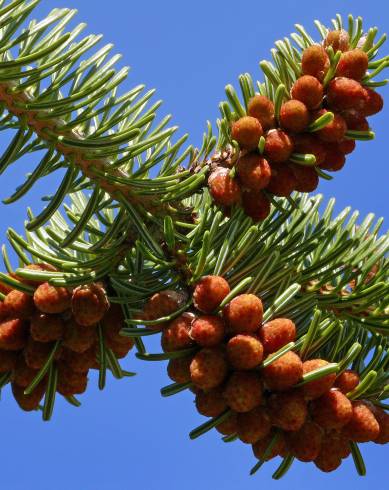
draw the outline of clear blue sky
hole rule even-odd
[[[163,400],[159,394],[160,387],[169,383],[163,363],[142,363],[129,357],[126,367],[139,373],[138,377],[123,381],[110,380],[104,392],[98,392],[93,379],[87,394],[82,397],[83,407],[77,410],[58,399],[53,422],[43,424],[38,413],[28,414],[18,410],[7,389],[2,393],[0,427],[2,443],[1,460],[1,485],[8,490],[115,490],[131,488],[179,490],[230,490],[257,489],[264,485],[272,489],[310,489],[341,488],[352,484],[355,490],[381,485],[386,473],[387,447],[363,444],[362,449],[368,468],[368,477],[358,478],[351,460],[346,461],[338,471],[329,475],[322,474],[312,465],[296,463],[283,481],[274,482],[269,478],[276,465],[272,462],[253,478],[247,474],[254,461],[250,447],[241,443],[223,444],[215,431],[194,442],[189,441],[187,433],[203,420],[195,412],[190,394],[182,394]],[[191,143],[198,144],[207,119],[214,121],[218,114],[218,102],[224,95],[224,85],[235,82],[239,73],[248,71],[259,77],[258,61],[268,56],[274,41],[292,32],[294,23],[301,23],[315,33],[311,23],[317,18],[326,23],[338,12],[363,16],[367,26],[377,25],[383,33],[388,27],[389,4],[381,0],[323,1],[292,0],[276,2],[213,0],[190,2],[169,1],[87,0],[42,0],[38,11],[40,17],[55,7],[77,7],[80,12],[77,20],[88,22],[87,32],[104,33],[106,42],[113,42],[123,55],[123,63],[133,67],[127,88],[141,82],[158,89],[158,94],[165,102],[162,111],[173,114],[175,123],[191,135]],[[361,144],[334,181],[321,183],[319,190],[327,197],[337,197],[337,210],[349,205],[360,210],[363,216],[370,212],[382,217],[388,210],[388,146],[389,105],[385,111],[371,120],[377,135],[375,142]],[[0,235],[3,242],[7,225],[20,229],[28,204],[37,212],[41,206],[38,198],[44,186],[40,186],[21,202],[7,208],[0,203]],[[7,197],[30,167],[28,159],[1,177],[0,198]],[[43,192],[55,184],[56,179],[45,182]],[[385,88],[380,90],[389,102],[389,89]],[[150,343],[150,351],[157,350],[159,345]]]

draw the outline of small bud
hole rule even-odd
[[[241,118],[232,124],[231,133],[231,137],[238,142],[241,148],[249,150],[255,149],[258,145],[260,137],[263,135],[263,129],[258,119],[250,116],[246,116]]]
[[[109,303],[104,289],[101,284],[91,284],[77,287],[73,292],[71,303],[72,312],[77,323],[82,326],[90,326],[98,323],[103,317],[109,307]]]

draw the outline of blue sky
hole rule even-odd
[[[7,389],[2,393],[0,427],[2,438],[2,487],[12,490],[68,490],[116,490],[126,488],[208,490],[256,489],[265,484],[269,488],[325,489],[329,484],[338,488],[352,483],[354,490],[365,489],[382,483],[386,448],[374,445],[361,446],[368,469],[368,477],[358,478],[351,460],[346,461],[338,471],[330,475],[321,474],[313,465],[296,463],[283,481],[273,482],[270,478],[276,464],[269,463],[253,478],[247,474],[254,461],[250,447],[241,443],[223,444],[214,431],[193,442],[189,441],[187,433],[203,421],[194,410],[191,394],[185,393],[165,400],[160,397],[159,388],[169,383],[163,363],[145,363],[129,358],[125,366],[139,373],[137,377],[122,381],[110,379],[104,392],[98,392],[93,378],[87,394],[82,397],[83,407],[77,410],[58,399],[53,422],[43,423],[38,414],[27,414],[17,409]],[[292,32],[294,23],[301,23],[314,32],[312,21],[317,18],[326,24],[337,12],[364,16],[365,26],[377,25],[383,33],[388,27],[389,4],[378,0],[327,1],[315,2],[306,0],[273,2],[216,0],[191,2],[159,1],[130,2],[125,0],[96,1],[90,0],[42,0],[36,14],[42,17],[55,7],[77,7],[80,12],[77,20],[88,22],[87,32],[104,33],[106,42],[114,43],[117,51],[123,53],[123,63],[132,67],[126,88],[141,82],[158,90],[157,95],[165,100],[161,114],[172,113],[174,123],[190,134],[190,143],[199,144],[206,120],[214,121],[218,115],[218,103],[224,96],[224,86],[228,83],[236,84],[238,74],[248,71],[259,77],[258,61],[268,57],[274,41]],[[389,122],[389,108],[371,120],[377,139],[369,143],[360,143],[355,153],[349,157],[345,167],[332,182],[321,182],[319,190],[328,198],[336,196],[338,211],[350,205],[364,216],[370,212],[384,217],[388,210],[388,167],[387,129]],[[36,211],[42,208],[38,197],[57,182],[54,177],[32,191],[27,198],[7,208],[0,203],[0,235],[4,241],[7,227],[12,226],[20,230],[28,204]],[[1,200],[9,195],[33,162],[27,159],[1,177],[0,194]],[[157,342],[150,342],[150,351],[158,350]],[[389,89],[385,88],[380,91],[388,99]],[[2,133],[0,147],[8,136]]]

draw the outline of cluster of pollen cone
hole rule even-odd
[[[263,323],[263,303],[255,294],[239,294],[229,301],[230,286],[222,276],[203,276],[194,289],[192,299],[193,307],[170,322],[157,325],[161,332],[161,346],[166,353],[174,353],[167,367],[167,373],[175,383],[186,384],[195,395],[195,405],[201,415],[214,418],[216,430],[225,436],[235,436],[244,443],[252,445],[254,455],[260,460],[266,461],[277,456],[291,455],[303,462],[312,462],[321,470],[327,472],[335,470],[351,453],[350,442],[362,443],[372,441],[378,444],[389,443],[389,415],[382,409],[367,401],[349,398],[360,382],[358,373],[352,370],[320,374],[330,363],[322,358],[303,359],[291,347],[296,339],[296,325],[289,318],[276,318]],[[145,306],[144,319],[152,320],[169,315],[182,306],[178,295],[170,291],[154,294]]]
[[[124,325],[124,318],[120,306],[109,304],[103,286],[99,283],[80,286],[74,289],[53,286],[46,282],[41,283],[19,277],[13,274],[13,278],[28,286],[33,286],[35,292],[27,293],[17,289],[12,289],[7,285],[0,282],[0,291],[6,296],[0,303],[0,375],[10,374],[7,379],[11,382],[14,398],[22,409],[28,411],[37,409],[46,392],[48,376],[43,370],[47,371],[47,363],[51,362],[57,369],[56,391],[67,398],[86,391],[89,369],[99,369],[99,346],[98,325],[101,329],[104,344],[119,359],[125,357],[134,344],[132,340],[119,335],[120,330]],[[31,264],[28,269],[40,271],[56,271],[53,267],[46,264]]]
[[[373,89],[362,84],[368,67],[368,55],[363,49],[350,47],[349,36],[345,30],[329,31],[323,43],[309,46],[302,53],[301,76],[295,80],[285,101],[276,115],[274,102],[268,97],[258,94],[250,99],[247,106],[247,115],[233,122],[230,129],[231,139],[238,143],[239,151],[235,158],[227,162],[223,161],[218,165],[214,165],[207,184],[215,203],[227,209],[234,205],[241,205],[247,215],[255,221],[263,220],[269,215],[271,206],[270,196],[288,197],[293,191],[312,192],[317,188],[322,171],[336,172],[344,166],[346,158],[355,148],[355,132],[369,131],[367,117],[378,113],[383,107],[383,98]],[[333,52],[342,52],[336,68],[332,70],[327,48],[332,48]]]

